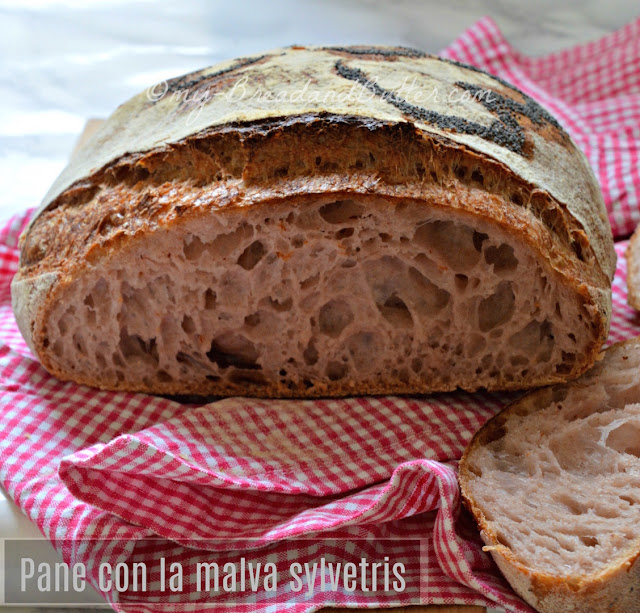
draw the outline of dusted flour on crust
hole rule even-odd
[[[591,365],[608,331],[615,255],[601,194],[584,156],[548,112],[513,87],[480,71],[406,48],[306,48],[294,47],[225,63],[163,83],[120,106],[57,179],[22,239],[21,265],[12,287],[14,308],[22,334],[46,368],[59,377],[109,389],[226,395],[301,396],[432,392],[460,388],[519,389],[575,378]]]

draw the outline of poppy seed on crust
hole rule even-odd
[[[328,51],[332,51],[345,53],[353,55],[377,55],[389,58],[394,57],[405,57],[418,58],[427,57],[429,54],[417,49],[401,46],[390,48],[368,47],[324,47],[321,49]]]
[[[550,113],[536,101],[509,82],[498,76],[481,69],[475,66],[454,60],[437,56],[433,56],[438,60],[488,76],[499,83],[522,96],[531,114],[537,115],[558,129],[563,131],[562,127]],[[526,113],[523,113],[535,123],[541,123],[543,122],[534,120],[532,116]],[[513,99],[505,98],[508,101]]]
[[[493,121],[489,127],[454,115],[447,115],[412,104],[401,98],[393,92],[382,87],[368,78],[361,70],[345,66],[342,62],[338,61],[335,67],[338,74],[344,78],[358,83],[402,112],[416,120],[435,125],[440,129],[472,135],[475,135],[505,147],[514,152],[522,155],[525,138],[524,131],[513,117],[504,112],[499,115],[499,119]]]
[[[172,93],[176,91],[188,89],[206,80],[212,80],[216,78],[233,72],[239,69],[256,63],[266,58],[266,55],[249,58],[244,58],[238,61],[226,68],[207,74],[201,74],[203,71],[197,71],[171,79],[167,81],[167,93]]]

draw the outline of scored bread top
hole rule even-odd
[[[235,131],[251,157],[251,143],[267,134],[324,121],[366,128],[372,132],[388,126],[407,126],[411,132],[398,133],[414,140],[431,140],[446,150],[469,151],[503,168],[530,188],[527,198],[502,194],[516,206],[533,208],[532,201],[542,199],[553,213],[545,221],[550,228],[565,226],[569,244],[579,259],[584,260],[603,286],[612,278],[615,268],[615,255],[603,200],[587,160],[555,120],[541,106],[505,82],[476,69],[407,48],[365,47],[295,47],[273,50],[260,55],[228,61],[157,85],[120,106],[83,148],[50,188],[34,218],[44,211],[75,199],[79,190],[89,189],[105,169],[119,164],[126,159],[133,163],[144,154],[189,146],[190,138]],[[402,162],[403,141],[397,142],[396,163]],[[384,173],[385,181],[394,183],[393,168]],[[241,175],[246,179],[248,165]]]

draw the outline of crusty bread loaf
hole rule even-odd
[[[627,301],[633,308],[640,311],[640,226],[634,232],[630,240],[625,254],[627,263]]]
[[[513,389],[561,381],[577,376],[591,365],[608,331],[615,256],[601,195],[585,158],[548,112],[511,86],[480,71],[404,48],[294,48],[226,63],[172,80],[121,105],[56,181],[22,239],[21,265],[12,287],[14,308],[22,334],[47,369],[62,378],[111,389],[224,395],[299,396],[429,392],[465,388]]]
[[[498,565],[517,593],[540,612],[630,613],[640,610],[640,475],[640,337],[611,347],[590,371],[574,382],[530,392],[492,419],[477,433],[467,449],[459,466],[459,478],[464,501],[478,522],[483,539]]]

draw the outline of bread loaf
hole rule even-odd
[[[483,539],[498,565],[517,593],[539,611],[547,613],[598,612],[636,613],[640,608],[640,471],[640,337],[611,347],[591,370],[573,383],[554,386],[527,394],[488,422],[475,436],[465,453],[459,467],[459,478],[464,501],[478,522]]]
[[[20,268],[12,287],[14,309],[22,334],[45,367],[58,377],[104,388],[163,393],[300,397],[490,389],[517,389],[561,381],[577,376],[591,365],[608,331],[615,256],[602,198],[587,161],[551,115],[509,84],[475,69],[405,48],[293,48],[220,64],[161,84],[120,106],[57,179],[22,238]]]

